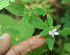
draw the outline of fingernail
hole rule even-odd
[[[7,37],[7,34],[5,33],[1,35],[0,38],[1,39],[3,39]]]

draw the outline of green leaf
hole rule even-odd
[[[15,0],[10,0],[11,2],[15,2]]]
[[[46,20],[45,19],[45,23],[48,24],[48,21]]]
[[[32,9],[33,13],[37,13],[41,15],[45,16],[46,14],[45,10],[41,8],[37,8],[33,10]]]
[[[34,32],[34,27],[28,23],[23,24],[25,23],[23,21],[25,20],[23,19],[22,18],[18,24],[18,27],[17,28],[21,34],[20,35],[20,36],[25,38],[26,39],[32,36]]]
[[[66,28],[70,28],[70,21],[67,21],[64,25],[63,27]]]
[[[66,23],[67,20],[68,22],[68,17],[61,17],[60,21],[62,22],[60,23]]]
[[[4,8],[6,9],[12,13],[18,16],[23,16],[25,8],[24,4],[22,3],[11,3],[8,7]],[[15,12],[14,13],[14,11],[15,11]]]
[[[18,30],[14,28],[10,27],[7,31],[9,31],[11,35],[17,36],[17,33],[19,35],[20,34]]]
[[[68,51],[70,53],[70,43],[65,43],[64,45],[64,49]],[[70,55],[70,54],[64,53],[66,52],[64,51],[65,52],[60,55]]]
[[[0,15],[0,22],[1,28],[3,33],[8,32],[11,36],[12,41],[11,42],[12,45],[24,40],[32,36],[34,31],[34,27],[29,24],[30,23],[23,24],[23,20],[22,18],[18,24],[14,19],[7,15],[1,14]],[[18,37],[19,39],[16,41],[16,40]]]
[[[53,24],[53,19],[52,18],[48,13],[47,16],[48,23],[51,27]]]
[[[0,10],[10,5],[10,4],[9,0],[0,0]],[[15,0],[10,0],[11,2],[15,2]]]
[[[7,32],[11,35],[17,36],[17,33],[19,35],[20,34],[18,30],[9,26],[7,26],[2,29],[3,33],[6,33]]]
[[[39,36],[43,35],[47,35],[49,30],[50,29],[46,29],[42,31],[39,35]]]
[[[3,1],[1,0],[0,0],[1,3]]]
[[[22,19],[23,19],[23,23],[25,24],[26,22],[27,24],[30,18],[28,15],[24,15]]]
[[[43,22],[40,18],[35,15],[32,15],[29,21],[29,25],[30,24],[34,27],[36,28],[43,29],[49,28],[47,24]]]
[[[64,49],[66,49],[70,54],[70,43],[66,43],[65,45],[64,43]]]
[[[68,35],[70,35],[70,28],[65,28],[62,30],[58,31],[59,34]]]
[[[47,43],[50,50],[52,51],[55,39],[55,37],[52,37],[48,35],[46,37],[46,43]]]
[[[13,18],[9,16],[4,14],[0,14],[0,24],[2,27],[3,29],[3,27],[8,26],[16,27],[17,23]]]
[[[61,18],[60,20],[63,25],[63,28],[70,28],[70,23],[69,25],[70,21],[70,6],[69,6],[66,11],[64,15],[66,16],[62,17]]]
[[[61,25],[58,25],[53,28],[56,29],[54,28],[59,29]]]
[[[60,55],[70,55],[65,53],[63,54]]]
[[[0,5],[0,10],[8,6],[9,4],[9,0],[2,0],[4,1],[1,0]]]
[[[26,39],[23,37],[18,37],[20,36],[17,37],[11,36],[11,45],[13,45],[22,41]]]
[[[23,1],[35,1],[33,0],[20,0]]]
[[[27,23],[23,24],[23,19],[21,19],[16,28],[20,33],[21,34],[17,35],[19,36],[12,41],[16,41],[14,42],[18,43],[28,38],[29,38],[33,35],[34,31],[34,27]],[[16,40],[18,38],[17,42]]]
[[[12,45],[16,44],[16,40],[14,40],[18,37],[11,36],[11,45]]]
[[[14,19],[9,16],[4,14],[0,14],[0,25],[3,27],[1,28],[3,33],[8,32],[10,35],[17,36],[17,33],[19,36],[19,31],[14,28],[17,27],[17,23]],[[11,36],[11,38],[12,38],[12,37]]]
[[[70,0],[62,0],[61,3],[65,4],[69,2],[70,2]]]
[[[54,7],[53,9],[49,9],[49,11],[46,11],[50,14],[51,14],[57,11]]]

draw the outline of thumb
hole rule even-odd
[[[6,53],[10,47],[11,42],[11,38],[10,34],[6,33],[4,33],[0,38],[0,55],[2,55]]]

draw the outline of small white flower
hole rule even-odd
[[[59,35],[59,33],[55,31],[57,31],[56,27],[55,29],[52,30],[54,31],[50,31],[49,34],[49,35],[53,34],[52,35],[53,38],[55,33],[55,35]]]

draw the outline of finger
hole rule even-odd
[[[3,39],[0,39],[0,55],[1,55],[5,54],[8,50],[10,46],[11,42],[11,38],[10,34],[6,33],[4,33],[1,37],[1,38],[4,37]]]
[[[10,55],[8,54],[13,55],[24,55],[33,50],[40,47],[45,44],[46,41],[44,36],[40,36],[36,35],[37,36],[34,36],[28,39],[17,44],[13,45],[7,53],[6,55]]]

